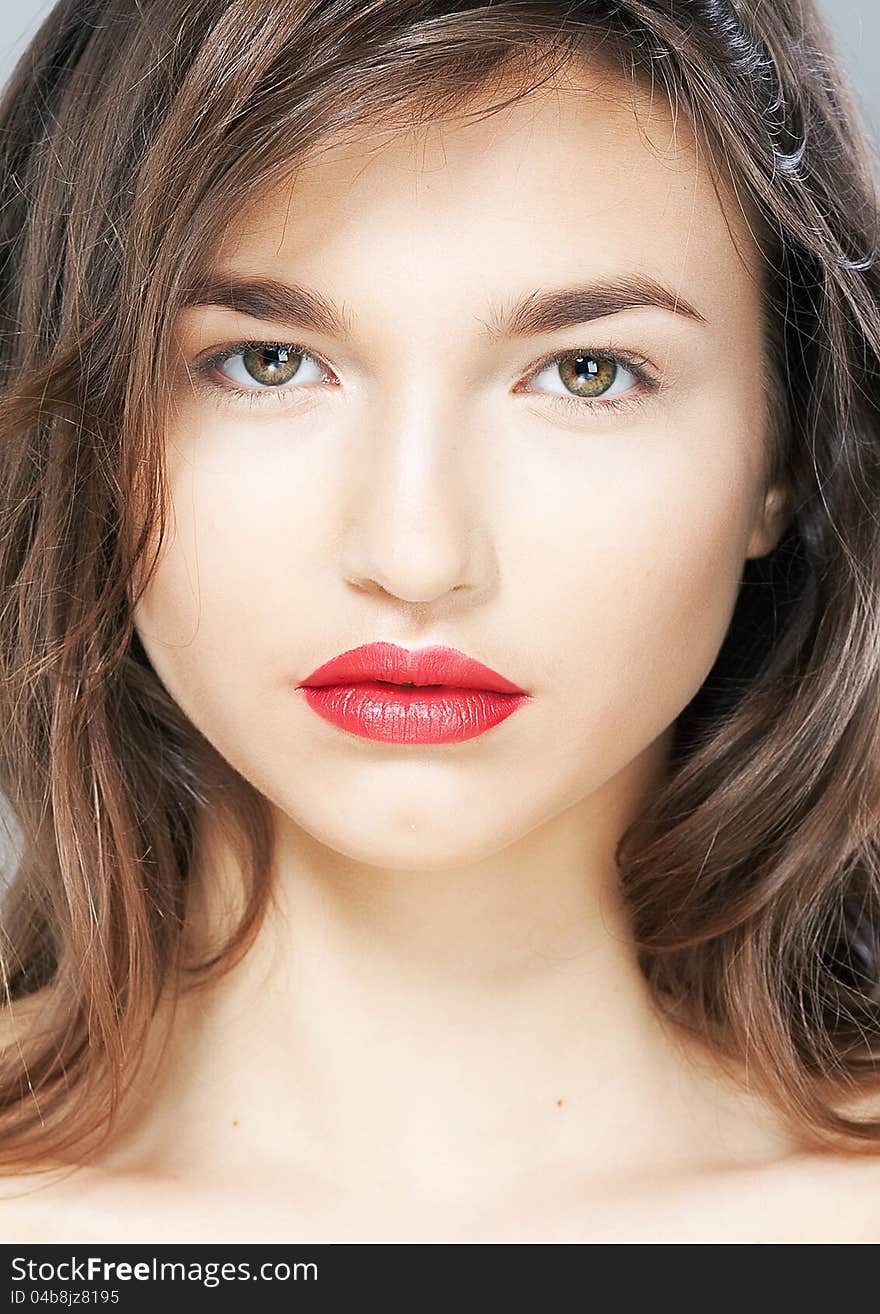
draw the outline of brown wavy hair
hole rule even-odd
[[[172,321],[198,285],[217,235],[250,197],[329,144],[378,124],[405,130],[436,115],[467,115],[474,93],[497,90],[478,114],[489,114],[549,81],[572,59],[603,60],[626,77],[661,90],[692,125],[718,176],[759,219],[772,418],[767,438],[768,473],[790,489],[791,522],[775,551],[746,563],[737,607],[713,672],[677,721],[669,782],[622,839],[617,856],[643,970],[667,1014],[738,1063],[811,1144],[873,1150],[880,1123],[845,1106],[877,1090],[880,1073],[880,785],[880,289],[877,198],[870,149],[827,31],[809,0],[622,0],[441,3],[425,0],[61,0],[22,56],[0,102],[0,774],[14,832],[4,865],[0,958],[0,1170],[13,1174],[91,1153],[111,1135],[162,998],[215,980],[249,949],[271,897],[271,829],[265,801],[189,722],[155,675],[133,628],[132,611],[165,539],[168,490],[160,445],[170,414]],[[184,952],[200,818],[209,810],[223,825],[245,873],[240,919],[227,941],[202,958]]]

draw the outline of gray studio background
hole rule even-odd
[[[829,20],[841,54],[850,71],[857,101],[873,145],[880,173],[880,78],[876,75],[880,62],[880,0],[819,0],[820,7]],[[5,83],[17,60],[42,20],[53,8],[54,0],[0,0],[0,85]],[[0,796],[0,872],[8,870],[4,855],[10,841],[4,833],[6,811]],[[0,893],[4,882],[0,878]]]

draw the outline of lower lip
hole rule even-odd
[[[464,741],[479,736],[506,719],[527,699],[528,695],[501,693],[481,689],[427,686],[408,688],[375,682],[311,687],[300,686],[307,703],[322,718],[355,735],[375,741],[393,743],[439,744]]]

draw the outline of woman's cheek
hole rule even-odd
[[[569,690],[562,707],[581,710],[581,726],[607,733],[634,753],[675,719],[701,686],[712,667],[730,625],[742,575],[753,495],[747,471],[731,461],[703,462],[697,472],[684,461],[667,458],[666,463],[637,462],[580,482],[572,481],[554,506],[555,567],[549,570],[550,541],[531,558],[533,610],[531,630],[544,662],[545,689]]]
[[[674,719],[699,689],[713,666],[730,625],[742,576],[747,533],[741,498],[721,497],[717,488],[696,498],[681,500],[660,523],[655,522],[656,533],[631,562],[630,583],[620,615],[621,628],[610,640],[609,660],[613,654],[631,654],[631,674],[636,677],[631,694],[646,706],[656,706],[658,720]]]

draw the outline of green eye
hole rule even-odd
[[[614,384],[620,366],[608,357],[578,354],[565,357],[558,363],[559,374],[565,386],[578,396],[589,397],[599,396]]]
[[[241,353],[243,366],[256,382],[267,384],[284,384],[289,382],[297,373],[305,353],[295,351],[291,346],[268,344],[255,344]]]

